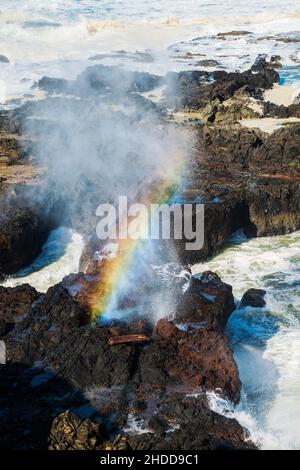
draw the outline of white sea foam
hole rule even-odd
[[[267,291],[265,308],[259,309],[249,307],[237,309],[230,319],[228,330],[243,385],[242,400],[236,409],[213,394],[211,405],[217,411],[226,414],[228,410],[250,431],[251,437],[262,449],[300,449],[300,438],[298,425],[300,418],[300,325],[299,321],[300,307],[300,284],[299,280],[300,266],[300,232],[289,235],[250,240],[234,244],[208,263],[193,266],[193,272],[197,273],[207,269],[215,271],[227,282],[233,286],[235,298],[239,301],[243,293],[250,288],[262,288]]]
[[[26,1],[2,0],[0,11],[0,53],[5,55],[11,60],[9,64],[0,64],[0,79],[7,84],[7,98],[18,97],[25,93],[32,92],[31,87],[33,83],[44,75],[72,78],[89,64],[88,58],[92,55],[120,50],[134,51],[150,49],[155,59],[153,63],[138,63],[132,58],[126,60],[127,66],[163,74],[167,71],[199,67],[199,54],[204,54],[205,58],[218,60],[220,68],[231,70],[247,68],[255,59],[258,53],[282,55],[285,65],[294,65],[300,62],[298,43],[286,43],[262,38],[279,34],[299,38],[300,9],[293,0],[286,1],[284,5],[278,0],[271,0],[266,3],[256,0],[251,3],[251,8],[243,0],[213,2],[206,0],[186,0],[153,2],[145,0],[138,0],[133,3],[89,0],[78,2],[74,0],[52,1],[46,4],[33,0]],[[246,30],[254,34],[243,36],[228,36],[224,38],[216,38],[218,33],[231,30]],[[101,58],[101,64],[120,63],[120,58]],[[187,52],[195,54],[195,57],[184,57]]]
[[[5,342],[1,340],[0,343],[0,365],[5,365],[6,363],[6,347]]]
[[[48,288],[60,282],[63,278],[69,274],[78,272],[80,258],[84,244],[83,239],[79,234],[65,227],[61,227],[53,231],[44,245],[40,254],[34,262],[29,266],[21,270],[13,276],[7,278],[2,284],[5,287],[13,287],[27,283],[34,287],[40,292],[46,292]]]

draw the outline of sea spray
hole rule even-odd
[[[121,195],[125,195],[131,204],[143,204],[150,209],[152,204],[171,203],[175,195],[180,191],[187,158],[193,145],[193,135],[188,129],[168,124],[162,124],[159,109],[154,108],[137,93],[153,89],[160,85],[159,77],[149,74],[127,72],[115,67],[94,66],[89,68],[66,86],[66,96],[50,96],[34,105],[30,117],[25,120],[23,127],[25,134],[33,140],[33,152],[40,164],[46,167],[46,183],[52,195],[60,204],[61,223],[70,224],[73,229],[83,233],[86,239],[96,236],[97,222],[97,208],[103,204],[115,205]],[[114,310],[122,296],[130,296],[131,289],[136,287],[141,277],[141,272],[145,276],[151,262],[153,250],[151,242],[141,243],[139,239],[134,240],[126,238],[119,241],[116,256],[105,259],[101,254],[106,244],[99,243],[100,257],[94,265],[99,279],[98,288],[94,285],[89,302],[92,320]],[[123,224],[118,220],[119,230]]]

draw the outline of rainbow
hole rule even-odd
[[[98,279],[97,284],[89,298],[89,304],[92,320],[96,321],[110,311],[119,287],[127,274],[133,261],[134,255],[144,240],[128,238],[124,240],[117,240],[118,246],[117,254],[113,257],[103,257],[98,268]],[[148,208],[152,204],[157,204],[170,203],[172,199],[178,192],[184,170],[184,158],[181,156],[173,160],[174,168],[172,174],[160,179],[145,190],[143,197],[138,199]],[[148,220],[144,224],[148,224]]]

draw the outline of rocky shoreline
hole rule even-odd
[[[232,289],[214,273],[206,272],[197,277],[191,275],[188,265],[209,258],[223,248],[230,235],[242,228],[248,237],[284,234],[300,228],[299,169],[300,123],[289,124],[269,134],[257,128],[246,128],[240,121],[252,119],[300,117],[300,103],[282,107],[264,100],[264,92],[278,82],[279,56],[268,61],[260,56],[251,69],[243,73],[211,72],[180,72],[161,77],[145,73],[131,73],[116,67],[90,66],[74,82],[44,77],[35,85],[47,95],[42,101],[30,102],[13,111],[0,113],[0,221],[0,275],[12,274],[33,261],[52,229],[63,224],[68,224],[84,235],[86,244],[81,263],[81,273],[71,275],[42,295],[26,284],[15,289],[0,287],[0,339],[5,343],[7,364],[0,366],[2,431],[0,448],[21,449],[235,449],[255,449],[247,433],[236,420],[224,417],[210,410],[206,392],[216,391],[234,403],[239,402],[241,386],[236,363],[224,332],[227,322],[235,307]],[[95,269],[94,254],[103,248],[94,235],[95,221],[93,195],[101,193],[106,182],[102,174],[87,173],[84,189],[71,187],[62,204],[62,195],[54,190],[56,182],[47,176],[51,171],[51,151],[42,162],[35,154],[37,146],[48,136],[55,116],[60,120],[59,109],[66,104],[80,114],[96,106],[119,106],[123,110],[111,111],[109,118],[116,123],[129,119],[124,110],[130,110],[130,121],[142,123],[153,117],[165,128],[188,128],[195,144],[186,166],[181,201],[202,201],[205,206],[205,242],[202,250],[188,253],[178,241],[173,247],[186,275],[174,288],[174,277],[162,280],[147,269],[131,298],[123,298],[124,310],[159,289],[168,290],[176,297],[175,309],[165,318],[152,322],[145,307],[142,314],[123,321],[91,322],[88,299],[102,274]],[[242,300],[260,307],[264,305],[263,292],[247,292]],[[160,87],[164,88],[163,98],[158,103],[150,97]],[[35,121],[34,135],[29,138],[24,123]],[[187,117],[182,123],[177,118],[181,112]],[[113,200],[114,195],[105,195],[105,200]],[[165,262],[174,261],[166,256]]]

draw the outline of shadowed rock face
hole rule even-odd
[[[15,323],[21,320],[21,319],[30,309],[32,305],[41,295],[33,288],[27,284],[13,288],[4,288],[0,286],[0,337],[4,335],[11,329],[12,329]]]
[[[7,197],[0,197],[0,208],[1,212],[0,219],[1,226],[0,235],[0,244],[1,248],[0,257],[0,272],[6,274],[11,274],[31,263],[38,254],[49,233],[48,221],[44,221],[39,210],[33,206],[21,197],[16,197],[14,195]]]
[[[225,395],[237,403],[240,392],[240,383],[235,362],[223,332],[227,319],[234,307],[231,287],[225,284],[213,273],[207,272],[199,279],[192,279],[183,301],[178,306],[178,318],[185,326],[184,330],[171,321],[163,318],[155,326],[144,320],[125,322],[115,321],[105,326],[89,324],[88,313],[72,297],[62,284],[51,289],[34,304],[28,314],[5,339],[9,363],[25,363],[30,366],[37,361],[50,370],[52,374],[69,384],[77,390],[88,390],[85,395],[93,409],[86,420],[84,416],[67,413],[58,416],[53,422],[50,435],[50,449],[83,448],[103,448],[154,449],[165,448],[191,449],[196,445],[204,449],[215,448],[247,448],[244,432],[236,422],[216,415],[208,409],[204,392],[220,388]],[[126,428],[126,424],[131,414],[150,431],[144,437],[130,433],[121,440],[116,436]],[[144,333],[150,339],[146,342],[111,345],[110,338]],[[195,438],[189,437],[192,427],[199,426],[204,430]],[[186,394],[197,391],[198,398],[186,398]],[[175,426],[176,430],[170,433],[166,431]],[[190,311],[195,302],[196,310]]]
[[[23,450],[31,450],[33,449],[44,450],[48,449],[48,438],[50,431],[52,422],[56,414],[65,410],[80,407],[85,403],[80,393],[72,388],[69,384],[55,376],[48,371],[38,368],[29,368],[20,363],[16,364],[11,363],[5,366],[0,366],[1,393],[0,398],[2,432],[0,436],[0,447],[3,451],[4,449]]]
[[[167,449],[189,450],[198,449],[250,449],[255,447],[249,442],[245,442],[245,432],[236,420],[226,418],[209,410],[205,398],[186,397],[180,391],[169,396],[159,397],[154,394],[148,399],[155,407],[155,413],[141,402],[131,403],[123,390],[113,396],[114,390],[98,390],[98,395],[103,395],[105,404],[110,404],[110,419],[107,419],[101,400],[94,398],[92,403],[81,393],[75,390],[70,384],[47,371],[37,367],[28,368],[21,364],[10,364],[6,366],[0,366],[0,375],[2,392],[0,398],[2,431],[0,437],[0,449],[27,450],[94,450],[104,449],[108,450]],[[143,422],[148,432],[144,434],[126,431],[127,413],[130,413]]]
[[[243,229],[247,236],[269,236],[287,233],[300,229],[300,198],[299,145],[300,125],[297,124],[280,129],[270,135],[264,133],[257,129],[248,129],[237,124],[204,126],[196,132],[197,146],[187,173],[185,190],[183,196],[187,201],[201,199],[205,208],[205,237],[203,249],[199,251],[185,251],[183,243],[176,241],[176,246],[184,262],[191,263],[206,259],[220,250],[230,235],[238,229]]]
[[[50,449],[56,450],[71,449],[78,450],[83,449],[98,450],[96,449],[109,450],[196,450],[255,449],[251,442],[245,442],[244,432],[237,421],[225,418],[207,409],[203,400],[192,398],[183,398],[180,394],[168,399],[158,408],[154,417],[148,421],[148,431],[141,434],[120,434],[111,439],[106,438],[101,434],[102,428],[95,424],[89,419],[80,419],[75,415],[68,412],[63,413],[56,417],[52,425],[50,437]]]

